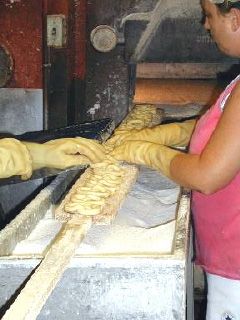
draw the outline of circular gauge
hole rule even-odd
[[[90,37],[91,42],[93,46],[97,51],[104,52],[108,52],[112,50],[116,47],[117,43],[117,38],[115,30],[111,27],[107,25],[100,25],[98,26],[92,30]]]

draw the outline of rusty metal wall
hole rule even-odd
[[[0,2],[0,26],[1,30],[0,41],[0,45],[6,48],[13,62],[13,69],[11,78],[5,87],[30,89],[36,89],[43,88],[46,93],[44,100],[46,117],[49,127],[57,127],[66,125],[70,123],[76,122],[76,115],[84,103],[85,91],[85,84],[84,82],[86,69],[85,60],[86,53],[85,38],[86,16],[86,0],[63,0],[59,1],[45,0],[36,0],[32,1],[22,0],[5,0]],[[67,45],[61,49],[49,48],[43,46],[46,41],[46,34],[45,25],[46,15],[55,15],[60,14],[65,15],[67,22]]]
[[[6,47],[13,59],[14,63],[14,69],[13,76],[7,87],[18,88],[42,88],[42,1],[34,1],[22,0],[14,1],[6,0],[0,2],[0,43]]]

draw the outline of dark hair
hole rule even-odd
[[[240,1],[236,2],[234,2],[234,3],[228,0],[224,0],[224,2],[220,4],[216,4],[216,5],[221,13],[224,14],[229,12],[232,8],[236,8],[240,10]]]

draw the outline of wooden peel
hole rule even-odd
[[[7,320],[11,320],[15,319],[22,320],[35,320],[48,298],[63,274],[80,243],[91,226],[92,220],[88,217],[82,217],[76,221],[75,217],[74,217],[64,225],[39,266],[9,309],[5,314],[2,319]]]

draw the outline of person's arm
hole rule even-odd
[[[25,145],[19,141],[15,139],[11,138],[4,138],[0,140],[0,178],[8,178],[12,176],[19,175],[24,180],[28,179],[32,173],[32,160],[29,152]]]
[[[196,124],[196,120],[186,120],[188,121],[176,123],[178,122],[173,123],[158,125],[154,127],[150,128],[146,128],[139,130],[133,130],[117,131],[116,134],[105,143],[107,145],[112,145],[116,147],[123,143],[127,141],[143,141],[174,147],[186,147],[189,143],[192,133]]]
[[[83,165],[88,165],[92,163],[101,162],[105,157],[105,151],[103,146],[97,141],[79,137],[74,138],[64,138],[52,140],[42,144],[30,142],[23,142],[27,148],[32,158],[32,162],[33,170],[39,169],[45,167],[62,169],[67,168],[72,166]]]
[[[236,176],[240,169],[240,84],[238,84],[233,91],[226,104],[221,118],[210,140],[201,155],[196,155],[182,154],[178,155],[171,161],[170,172],[172,179],[181,185],[189,188],[194,189],[206,194],[211,194],[224,187]]]

